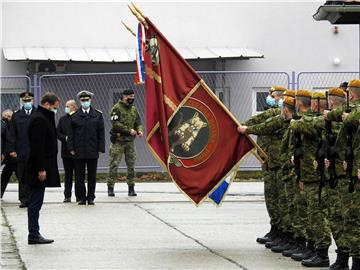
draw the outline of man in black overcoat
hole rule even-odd
[[[28,203],[28,228],[29,232],[28,239],[28,244],[49,244],[55,240],[47,239],[40,235],[39,218],[39,213],[44,199],[45,187],[60,187],[60,180],[57,162],[57,140],[55,120],[55,115],[60,103],[59,99],[54,93],[48,92],[41,98],[41,104],[35,112],[30,117],[28,129],[28,135],[30,150],[26,179],[31,191]]]
[[[76,100],[68,100],[65,105],[65,110],[66,114],[60,118],[57,128],[57,136],[61,143],[61,155],[63,162],[64,170],[65,174],[64,181],[64,203],[71,203],[72,189],[73,179],[75,168],[74,156],[69,152],[68,147],[69,136],[70,136],[72,132],[71,119],[72,115],[76,112],[77,108]],[[79,196],[75,188],[75,194],[77,202],[79,200]]]

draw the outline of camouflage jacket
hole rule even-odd
[[[129,106],[125,104],[120,100],[117,104],[115,104],[111,111],[111,118],[112,127],[111,132],[116,135],[116,140],[120,142],[123,141],[123,142],[128,141],[133,141],[135,137],[130,135],[130,130],[133,129],[136,131],[143,131],[143,128],[139,114],[135,106]]]
[[[360,106],[356,107],[358,108],[353,109],[344,122],[344,125],[352,127],[352,129],[356,130],[355,137],[354,135],[352,145],[353,147],[354,159],[353,170],[352,175],[355,176],[357,175],[357,170],[360,169]]]
[[[279,115],[281,111],[280,108],[271,108],[263,112],[253,116],[246,121],[241,124],[248,126],[252,126],[257,125],[262,123],[268,119],[274,116]],[[257,137],[257,144],[264,150],[267,155],[269,151],[268,147],[271,143],[272,137],[271,139],[271,136],[260,135],[260,133]]]
[[[266,146],[266,152],[269,158],[268,163],[269,169],[273,169],[280,168],[282,163],[281,157],[281,153],[280,148],[284,133],[288,127],[288,125],[280,115],[278,115],[267,119],[266,121],[260,124],[255,125],[251,126],[248,126],[247,133],[252,134],[265,136],[268,142]]]
[[[318,132],[313,128],[314,122],[314,115],[307,113],[302,116],[300,120],[291,120],[290,125],[291,132],[294,134],[296,133],[300,134],[301,140],[301,147],[300,168],[300,180],[303,182],[315,182],[319,181],[319,179],[313,166],[313,162],[316,157],[317,146],[318,148],[316,137]]]
[[[346,132],[347,124],[351,124],[352,115],[348,115],[350,116],[349,120],[345,121],[345,123],[342,123],[337,138],[336,143],[338,150],[338,157],[336,164],[336,169],[338,176],[343,176],[347,175],[343,168],[343,164],[342,164],[345,159],[346,137]],[[328,113],[328,119],[335,122],[342,122],[342,115],[346,108],[345,105],[344,106],[332,111]],[[349,106],[356,116],[356,114],[357,110],[358,112],[358,108],[360,105],[360,100],[356,100],[358,101],[350,102]],[[353,147],[353,151],[354,149],[354,143],[356,143],[357,139],[357,129],[355,128],[351,128],[352,132],[353,142],[352,141]],[[354,155],[354,165],[353,167],[355,168],[356,159]]]

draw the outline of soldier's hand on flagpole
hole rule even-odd
[[[238,126],[237,131],[242,134],[245,134],[247,129],[247,126],[243,126],[242,125]]]
[[[313,162],[313,166],[315,170],[316,170],[318,166],[318,163],[315,159]]]
[[[39,179],[41,182],[45,181],[46,177],[46,171],[44,170],[45,171],[40,171],[39,174]]]
[[[12,152],[8,154],[11,156],[9,157],[16,158],[17,157],[17,153],[16,152]]]
[[[324,110],[323,113],[324,119],[328,120],[328,113],[331,111],[327,110]]]
[[[342,120],[345,121],[349,114],[350,113],[343,112],[342,116]]]
[[[133,129],[130,130],[130,135],[132,136],[136,136],[137,132]]]
[[[324,160],[325,167],[327,170],[330,166],[330,161],[327,159]]]

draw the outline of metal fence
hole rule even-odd
[[[58,94],[62,101],[75,98],[77,93],[81,90],[88,90],[94,93],[93,106],[102,111],[105,121],[105,129],[106,135],[108,135],[111,127],[109,114],[112,107],[119,99],[122,91],[127,88],[135,88],[136,94],[135,104],[139,111],[142,120],[145,126],[145,98],[143,86],[134,86],[133,81],[134,77],[134,73],[98,73],[94,74],[75,74],[53,75],[44,75],[39,78],[39,84],[42,93],[48,91],[52,91]],[[288,74],[279,72],[274,73],[270,72],[199,72],[203,78],[210,87],[217,94],[240,121],[244,120],[252,115],[254,105],[256,109],[256,93],[267,91],[268,87],[275,84],[288,87],[289,83],[289,78]],[[161,170],[160,166],[146,146],[145,139],[136,139],[137,157],[137,161],[136,165],[137,169],[146,170]],[[106,137],[106,153],[100,156],[99,163],[99,169],[107,170],[109,162],[108,152],[110,143],[109,136]],[[242,169],[259,169],[259,162],[253,158],[249,158],[242,164]],[[64,113],[64,108],[60,108],[57,118],[61,117]],[[125,168],[123,160],[121,167]],[[263,102],[263,98],[258,100]]]
[[[31,91],[31,81],[29,77],[25,76],[1,76],[0,79],[0,94],[1,104],[0,111],[2,111],[6,109],[17,110],[19,107],[19,94],[22,92],[27,91]]]
[[[346,82],[351,80],[360,78],[360,72],[302,72],[297,75],[297,89],[321,90],[328,89],[332,87],[336,87],[340,85],[341,82]]]
[[[1,111],[8,108],[17,110],[19,106],[19,93],[25,90],[33,92],[35,96],[35,102],[39,101],[41,95],[48,91],[52,91],[58,94],[63,102],[69,99],[74,99],[80,90],[88,90],[96,93],[93,102],[94,107],[102,111],[104,116],[106,133],[106,153],[101,155],[99,161],[99,170],[107,171],[108,161],[110,119],[109,114],[112,107],[118,100],[123,89],[131,87],[136,90],[136,98],[135,103],[145,126],[145,98],[143,86],[133,86],[134,73],[120,73],[64,74],[35,76],[31,79],[26,76],[14,76],[0,77],[1,93]],[[200,71],[200,75],[209,86],[230,110],[238,120],[242,121],[262,110],[269,86],[279,85],[295,89],[302,89],[319,90],[339,85],[343,81],[359,78],[359,72],[302,72],[297,74],[293,73],[291,80],[288,73],[280,72],[208,71]],[[147,171],[158,171],[163,170],[153,157],[146,145],[145,139],[136,139],[137,155],[138,156],[136,166],[138,170]],[[260,165],[254,157],[250,157],[242,163],[241,170],[258,170]],[[65,114],[63,105],[56,116],[57,120]],[[59,164],[62,168],[62,162],[59,155]],[[120,167],[125,168],[124,160]]]

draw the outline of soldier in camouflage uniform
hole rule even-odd
[[[278,202],[277,206],[280,222],[278,226],[281,232],[275,240],[266,242],[266,247],[271,247],[272,252],[280,252],[293,247],[295,240],[295,236],[291,221],[286,193],[286,184],[288,181],[288,171],[282,168],[282,164],[286,163],[287,157],[281,152],[287,149],[288,136],[284,135],[288,132],[289,120],[292,116],[294,109],[294,99],[291,97],[286,97],[283,103],[281,115],[278,115],[268,119],[263,123],[253,126],[240,126],[239,131],[243,133],[271,136],[272,140],[272,150],[269,157],[269,167],[275,169],[273,172],[273,179],[276,179],[278,194]]]
[[[135,167],[136,155],[134,140],[136,136],[143,137],[143,128],[139,114],[135,106],[133,105],[134,101],[134,90],[128,89],[122,92],[121,100],[116,104],[114,106],[111,111],[111,120],[112,124],[111,135],[109,177],[107,182],[108,188],[108,196],[115,196],[114,191],[114,185],[118,177],[118,168],[124,153],[125,156],[125,160],[127,167],[128,196],[136,196],[134,188]]]
[[[333,122],[327,123],[329,120],[324,121],[323,117],[318,117],[314,122],[314,128],[326,135],[324,141],[326,148],[326,157],[325,162],[327,169],[325,172],[325,176],[328,185],[325,186],[325,197],[327,201],[328,217],[331,231],[337,247],[337,260],[331,265],[329,269],[348,269],[349,246],[346,240],[344,228],[344,213],[345,205],[348,205],[349,201],[349,196],[347,191],[348,185],[343,178],[343,170],[340,171],[334,170],[330,167],[330,160],[336,160],[339,150],[336,144],[332,142],[334,139],[339,138],[339,133],[342,126],[342,122]],[[335,110],[342,107],[345,101],[345,91],[341,88],[331,88],[328,92],[328,105],[330,110]]]
[[[265,202],[270,219],[271,229],[264,237],[260,237],[255,240],[259,243],[264,244],[268,241],[272,241],[272,237],[276,236],[279,229],[280,219],[278,208],[278,193],[276,184],[276,180],[274,177],[273,171],[266,167],[266,163],[263,167],[264,191]],[[242,124],[248,126],[253,126],[262,123],[268,119],[272,117],[280,114],[281,110],[278,103],[282,104],[281,103],[282,95],[286,89],[286,88],[279,86],[275,86],[270,88],[269,95],[266,100],[267,104],[270,108],[261,113],[254,116],[249,119]],[[267,136],[259,135],[257,138],[257,142],[267,155],[272,155],[272,136]]]
[[[343,126],[339,134],[338,144],[339,146],[339,157],[337,165],[344,175],[346,174],[347,165],[344,161],[345,157],[344,151],[346,143],[345,138],[346,138],[345,129],[349,128],[353,138],[352,145],[354,155],[353,162],[354,160],[352,175],[353,178],[357,178],[359,162],[359,128],[360,94],[360,80],[351,80],[348,85],[348,89],[350,92],[351,99],[349,105],[352,112],[349,114],[344,112],[345,107],[328,113],[327,117],[330,119],[339,121],[343,120]],[[345,218],[344,223],[344,230],[345,234],[344,237],[350,249],[350,254],[353,258],[353,264],[351,269],[360,269],[360,243],[359,239],[360,233],[360,190],[359,183],[356,182],[355,187],[355,191],[347,194],[349,197],[350,202],[346,205],[344,205],[344,214]],[[349,184],[350,180],[347,176],[344,176],[342,180],[347,184]]]
[[[314,114],[304,114],[300,120],[292,120],[290,127],[293,132],[301,135],[301,142],[300,173],[299,186],[305,197],[307,207],[306,211],[308,219],[308,225],[306,229],[306,234],[309,240],[313,241],[314,243],[316,254],[309,258],[302,260],[302,265],[309,267],[324,267],[329,266],[328,248],[331,244],[331,236],[329,224],[327,218],[327,209],[324,205],[326,201],[324,188],[323,188],[320,195],[323,199],[319,202],[319,186],[320,180],[313,167],[315,156],[319,146],[316,137],[320,136],[313,127],[314,119]],[[318,112],[322,113],[325,108],[326,104],[325,94],[320,92],[316,92],[312,94],[311,105],[313,113]],[[299,94],[300,90],[296,95],[305,99],[308,93]]]

